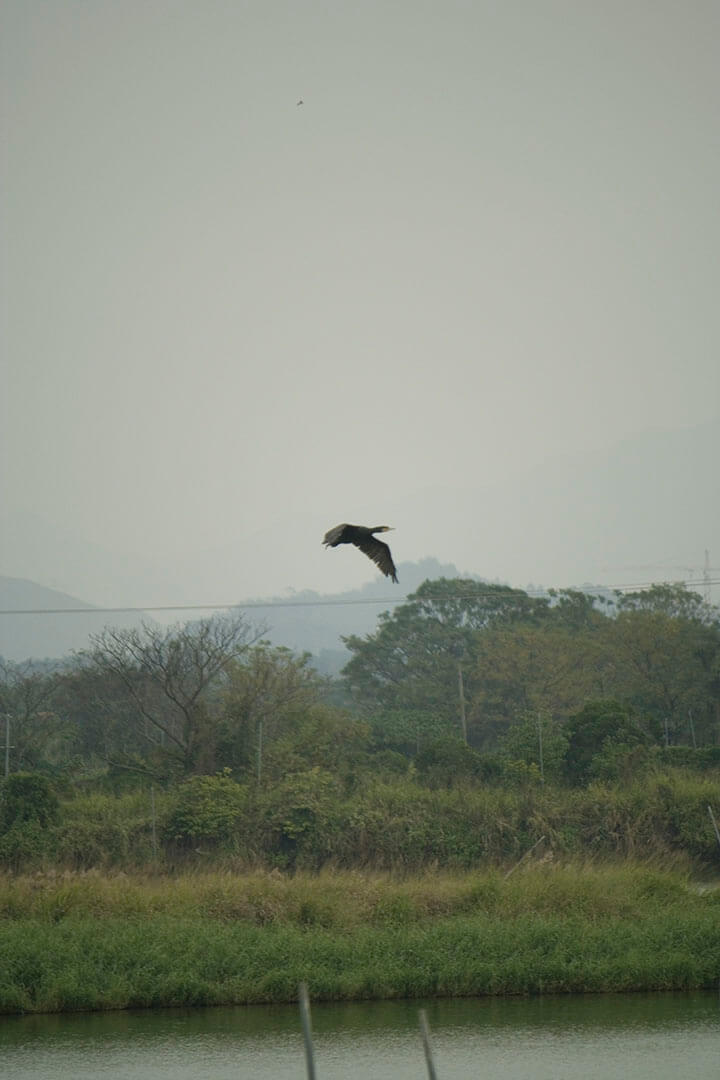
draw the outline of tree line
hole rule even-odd
[[[4,663],[0,672],[0,702],[10,771],[73,777],[100,771],[162,783],[227,770],[236,779],[268,780],[320,765],[358,776],[367,763],[392,771],[409,767],[429,776],[491,780],[515,761],[517,769],[534,769],[542,779],[580,780],[613,774],[652,748],[680,759],[684,750],[707,754],[720,743],[720,620],[718,610],[684,587],[664,585],[606,600],[568,589],[537,598],[522,590],[460,579],[426,580],[406,603],[381,616],[375,633],[344,639],[351,656],[341,676],[333,681],[318,674],[310,656],[268,643],[264,630],[237,613],[168,628],[107,629],[92,639],[90,648],[61,666]]]

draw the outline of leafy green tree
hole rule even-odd
[[[539,711],[535,713],[528,713],[514,722],[499,740],[497,754],[500,759],[506,762],[520,762],[537,767],[541,780],[559,780],[563,775],[568,744],[568,734],[561,722],[550,714]]]
[[[720,736],[718,722],[720,711],[720,624],[717,611],[704,604],[700,597],[681,586],[659,585],[645,591],[618,597],[618,616],[613,622],[611,639],[617,661],[616,692],[618,696],[655,717],[657,730],[665,729],[672,742],[690,742],[699,735],[706,741],[715,742]]]
[[[369,729],[367,724],[337,709],[318,703],[297,712],[291,721],[267,748],[264,760],[263,778],[274,783],[294,773],[300,773],[316,767],[329,772],[347,787],[351,787],[368,764]]]
[[[310,664],[310,654],[296,655],[292,650],[263,641],[247,650],[246,654],[226,668],[227,680],[219,697],[222,710],[218,736],[218,757],[222,764],[238,771],[254,771],[261,776],[263,757],[271,745],[309,709],[318,703],[328,683]]]
[[[356,701],[370,709],[428,712],[446,724],[446,730],[464,734],[465,703],[473,697],[473,654],[477,635],[490,626],[541,617],[547,606],[547,600],[534,600],[521,590],[464,579],[425,581],[407,603],[380,617],[380,628],[364,638],[350,637],[344,640],[353,656],[344,669],[344,677],[352,688]]]
[[[640,727],[632,711],[615,700],[602,700],[588,703],[566,723],[565,732],[568,741],[565,757],[565,773],[572,783],[585,783],[593,774],[595,764],[604,754],[606,762],[610,753],[617,754],[619,747],[625,753],[633,748],[648,744],[648,736]]]
[[[492,629],[478,637],[476,648],[475,684],[478,688],[471,709],[471,727],[476,745],[485,745],[493,742],[522,717],[541,714],[561,718],[580,708],[592,688],[594,673],[588,657],[586,635],[546,620],[539,625],[520,625]]]

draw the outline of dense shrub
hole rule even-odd
[[[720,769],[720,746],[700,747],[696,748],[688,746],[668,746],[653,748],[653,754],[660,763],[667,766],[684,768],[699,772],[715,769]]]
[[[610,761],[620,747],[623,754],[635,747],[646,745],[647,739],[629,709],[615,701],[601,700],[587,703],[583,709],[568,720],[564,730],[568,741],[565,756],[565,773],[572,783],[581,783],[596,774],[596,760],[605,755],[604,762]],[[607,771],[607,766],[600,763],[599,772]]]
[[[227,849],[236,848],[242,819],[248,803],[248,789],[233,780],[228,769],[214,776],[196,776],[182,783],[177,790],[175,802],[164,828],[165,839],[187,846],[201,843]]]
[[[461,740],[450,736],[444,736],[429,743],[420,751],[415,759],[415,765],[419,778],[431,787],[450,787],[458,782],[470,780],[480,773],[482,766],[482,756]]]
[[[59,803],[48,779],[44,775],[32,773],[15,773],[6,778],[0,786],[0,820],[6,829],[25,822],[36,822],[41,826],[46,826],[58,819]]]

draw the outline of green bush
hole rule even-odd
[[[611,699],[588,702],[580,712],[569,718],[565,728],[568,743],[565,755],[565,774],[572,783],[585,783],[593,774],[595,760],[599,755],[606,754],[616,746],[621,746],[624,752],[634,747],[644,745],[648,740],[636,722],[629,709]]]
[[[175,804],[169,815],[163,831],[166,839],[187,846],[201,843],[231,850],[237,846],[238,835],[248,802],[248,789],[234,781],[227,769],[214,776],[196,776],[182,783],[177,791]]]
[[[35,820],[17,821],[0,835],[0,865],[16,871],[29,868],[41,863],[50,852],[55,856],[55,847],[54,838],[46,827]]]
[[[418,754],[415,760],[415,766],[419,778],[430,787],[451,787],[460,782],[470,780],[480,772],[482,765],[481,755],[461,740],[450,736],[443,736],[427,744]]]
[[[708,771],[714,769],[720,769],[720,746],[700,747],[696,748],[688,746],[668,746],[654,748],[654,753],[657,759],[664,765],[684,768],[699,772]]]
[[[58,819],[59,803],[48,779],[44,775],[32,773],[15,773],[6,778],[0,787],[0,819],[6,828],[25,822],[36,822],[42,826],[50,825]]]

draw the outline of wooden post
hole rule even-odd
[[[308,1080],[316,1080],[310,1010],[309,998],[307,984],[303,982],[299,987],[299,998],[301,1021],[303,1030]]]
[[[430,1040],[430,1033],[425,1010],[419,1010],[419,1021],[428,1071],[429,1080],[437,1080],[432,1048]]]

